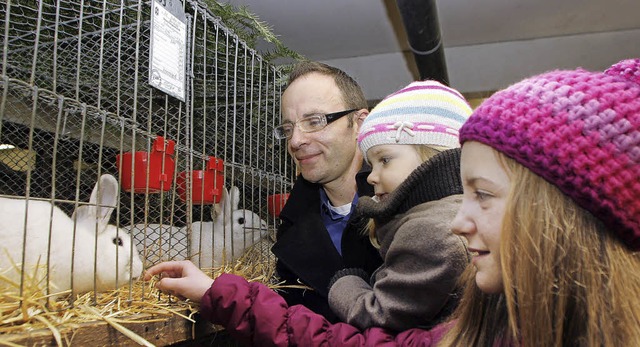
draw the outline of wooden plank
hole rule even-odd
[[[190,322],[179,316],[172,316],[157,322],[141,323],[120,323],[125,327],[145,339],[152,344],[158,346],[166,346],[170,345],[183,346],[217,345],[232,346],[236,345],[224,331],[203,320],[196,316],[196,323]],[[66,327],[61,333],[63,344],[70,346],[139,346],[136,342],[130,339],[102,320],[88,323],[79,324],[73,327]],[[25,346],[56,346],[56,342],[52,333],[47,329],[41,329],[19,334],[8,334],[3,336],[2,340],[10,340],[14,343]],[[154,317],[150,316],[144,318],[151,319]],[[187,316],[189,312],[182,312]]]

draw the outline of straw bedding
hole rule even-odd
[[[19,294],[19,285],[10,282],[0,274],[0,285],[8,289],[0,293],[0,345],[17,346],[22,333],[40,331],[52,334],[59,346],[70,345],[64,338],[81,324],[90,322],[105,321],[118,331],[142,345],[153,346],[149,342],[124,327],[121,323],[146,323],[163,320],[177,316],[189,321],[194,322],[191,316],[199,310],[196,304],[160,293],[155,287],[155,278],[148,282],[139,280],[113,291],[100,293],[91,292],[71,298],[71,294],[59,295],[54,298],[45,296],[41,290],[29,280],[25,281],[22,298]],[[251,247],[234,263],[216,268],[202,270],[214,278],[223,273],[231,273],[240,275],[251,281],[257,281],[276,289],[280,286],[274,279],[275,259],[270,252],[271,240],[262,240]]]

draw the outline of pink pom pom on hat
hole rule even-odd
[[[580,69],[568,71],[554,71],[535,76],[524,80],[496,93],[480,105],[460,130],[461,145],[467,141],[477,141],[488,145],[512,158],[556,186],[580,206],[593,214],[633,250],[640,250],[640,59],[629,59],[615,64],[605,72],[591,72]]]

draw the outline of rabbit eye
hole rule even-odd
[[[119,246],[123,246],[123,242],[121,238],[119,237],[117,237],[112,240],[112,241],[115,245]]]
[[[243,224],[245,223],[245,218],[242,217],[238,219],[238,223],[242,225]]]

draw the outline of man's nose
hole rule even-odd
[[[303,145],[307,143],[308,139],[307,134],[299,129],[298,128],[296,124],[292,129],[292,133],[290,138],[288,139],[289,145],[293,148],[298,148]]]

